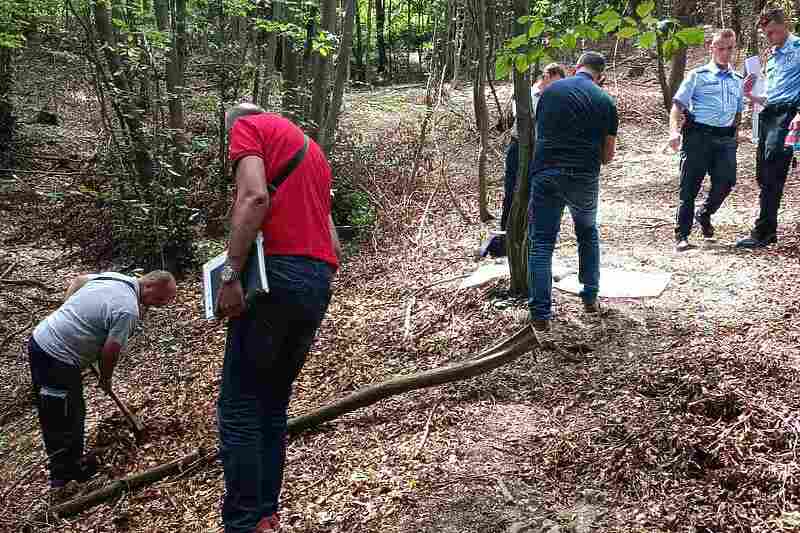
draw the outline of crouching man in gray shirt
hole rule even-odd
[[[45,448],[49,459],[50,485],[54,488],[61,487],[71,480],[86,481],[95,473],[96,466],[83,463],[85,408],[81,375],[81,370],[99,362],[101,388],[110,389],[112,375],[119,356],[141,315],[141,307],[167,305],[175,299],[176,284],[172,274],[164,271],[153,271],[138,279],[112,272],[78,276],[69,287],[64,304],[37,325],[29,341],[29,354],[32,382],[37,395],[37,407]]]

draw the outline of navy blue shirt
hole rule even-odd
[[[574,76],[553,82],[542,94],[537,109],[536,120],[537,136],[533,166],[533,172],[537,172],[545,168],[569,168],[595,174],[599,173],[601,152],[606,136],[616,136],[618,128],[618,116],[616,106],[611,97],[595,84],[588,74],[580,72]]]

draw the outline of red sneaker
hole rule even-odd
[[[277,513],[273,513],[273,514],[267,517],[262,518],[258,523],[254,532],[255,533],[279,533],[280,529],[279,516]]]

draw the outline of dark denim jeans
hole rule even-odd
[[[28,348],[32,382],[37,399],[36,403],[45,449],[49,459],[48,466],[51,481],[74,479],[80,468],[80,461],[83,455],[85,435],[85,418],[86,410],[80,368],[66,364],[50,356],[30,337]]]
[[[508,220],[510,216],[513,200],[513,196],[516,186],[518,169],[519,153],[519,142],[513,136],[506,152],[504,187],[504,193],[500,225],[500,230],[506,231]]]
[[[271,256],[267,258],[269,293],[250,305],[245,315],[229,322],[221,388],[218,403],[218,420],[226,489],[222,512],[226,533],[251,533],[260,519],[277,511],[285,460],[287,431],[287,411],[293,383],[300,372],[330,300],[330,282],[333,272],[331,267],[325,263],[302,257]]]
[[[793,157],[793,151],[783,146],[788,126],[795,114],[795,108],[770,112],[762,111],[759,118],[759,141],[757,151],[756,171],[757,181],[760,188],[760,206],[759,215],[751,232],[751,237],[760,240],[768,240],[776,235],[778,224],[778,213],[784,191],[785,184]]]
[[[680,163],[680,203],[676,216],[675,237],[677,242],[689,236],[694,220],[696,198],[700,190],[705,175],[709,174],[711,181],[711,187],[703,205],[697,214],[702,217],[709,217],[715,214],[736,184],[736,161],[737,143],[735,138],[715,136],[703,131],[689,129],[684,132]]]
[[[583,285],[581,296],[584,302],[591,303],[596,300],[599,289],[599,270],[600,258],[599,241],[596,221],[599,193],[599,178],[597,174],[565,168],[546,168],[533,175],[531,185],[531,210],[536,216],[529,219],[528,240],[528,266],[529,306],[532,318],[548,320],[552,318],[552,257],[565,205],[569,208],[574,223],[579,255],[579,280]]]

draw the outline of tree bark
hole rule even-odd
[[[300,104],[298,96],[298,55],[295,49],[294,43],[290,36],[286,36],[284,39],[283,51],[282,55],[283,65],[284,87],[283,108],[284,115],[296,123],[301,115]]]
[[[129,82],[121,58],[116,49],[116,40],[111,22],[111,15],[108,4],[104,2],[93,2],[93,7],[98,37],[111,72],[111,78],[119,93],[115,100],[122,111],[121,115],[124,123],[129,133],[132,147],[134,163],[140,185],[148,187],[154,176],[154,165],[143,130],[141,114],[139,110],[134,104]]]
[[[685,75],[687,60],[687,47],[682,47],[673,54],[671,60],[671,65],[668,83],[668,94],[664,95],[665,104],[668,114],[671,107],[672,98],[677,91]],[[682,26],[690,26],[694,21],[694,15],[697,5],[697,0],[676,0],[673,9],[672,15],[679,20]]]
[[[154,5],[154,12],[158,30],[161,32],[168,32],[170,27],[170,13],[169,0],[155,0]]]
[[[338,56],[336,68],[336,77],[333,92],[324,127],[320,131],[318,141],[327,154],[331,154],[335,141],[335,135],[346,83],[348,78],[348,70],[353,39],[353,30],[356,0],[346,0],[346,11],[342,31],[341,46]]]
[[[511,211],[507,225],[506,245],[511,276],[510,289],[512,294],[524,295],[528,292],[527,259],[527,211],[530,186],[529,165],[533,147],[531,143],[533,126],[531,118],[531,99],[529,81],[526,73],[519,73],[514,67],[514,96],[516,103],[519,152],[516,186],[513,198]],[[514,0],[514,34],[520,34],[526,31],[525,27],[515,21],[520,17],[529,15],[529,5],[527,0]]]
[[[13,87],[13,58],[14,50],[0,46],[0,168],[8,169],[14,167],[13,154],[11,147],[13,139],[16,119],[13,114],[13,107],[11,99],[11,94]]]
[[[454,89],[460,85],[460,79],[459,79],[463,58],[465,35],[465,30],[466,20],[463,20],[463,11],[460,16],[457,5],[454,8],[455,23],[456,27],[453,63],[453,76],[451,84]],[[459,23],[459,18],[462,18],[460,25]]]
[[[174,25],[172,40],[172,45],[167,66],[167,88],[170,114],[169,125],[173,138],[174,149],[173,166],[179,175],[176,179],[176,185],[181,186],[186,184],[184,157],[186,150],[185,125],[183,102],[184,75],[186,58],[186,27],[187,11],[186,0],[174,0],[174,11],[173,15]]]
[[[486,19],[485,4],[484,0],[473,0],[472,8],[475,36],[475,51],[478,59],[478,63],[473,86],[473,95],[476,120],[480,136],[480,147],[478,159],[479,213],[481,221],[485,222],[493,219],[488,210],[488,196],[486,171],[489,148],[489,118],[485,91],[486,79],[486,52],[485,40],[486,30],[485,23]]]
[[[383,75],[386,71],[386,65],[387,61],[386,56],[386,47],[384,27],[385,25],[385,15],[384,0],[375,0],[376,16],[376,39],[378,51],[378,65],[377,72]]]
[[[361,18],[359,5],[358,7],[356,4],[354,13],[355,23],[355,36],[356,40],[355,55],[357,70],[357,77],[359,81],[364,82],[366,81],[364,67],[364,53]]]
[[[314,75],[311,108],[311,119],[314,125],[310,135],[317,140],[325,126],[325,120],[326,104],[328,100],[329,80],[329,55],[324,56],[318,52],[314,56]],[[321,0],[321,29],[333,35],[336,30],[336,12],[337,4],[336,0]],[[349,60],[349,46],[348,55],[343,58],[345,65]],[[352,42],[352,21],[350,21],[351,28],[350,33],[350,39]]]

